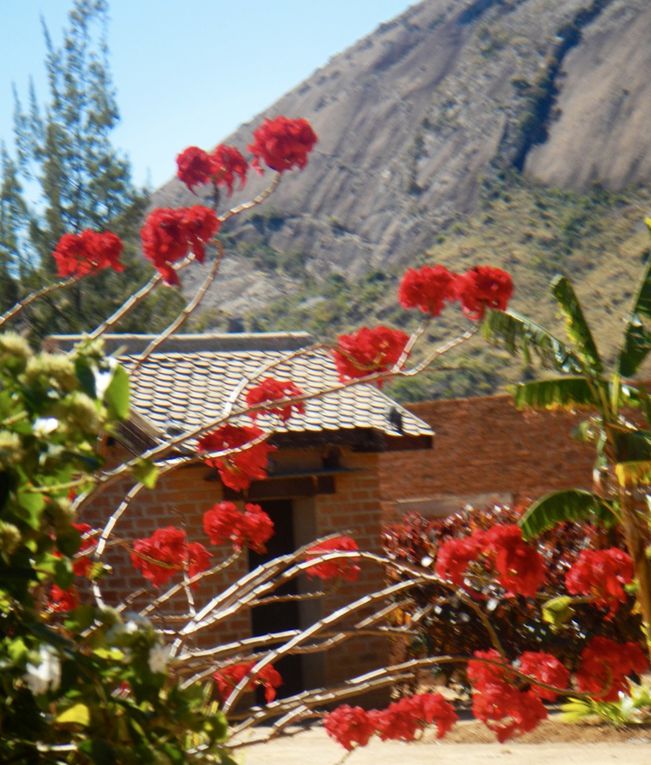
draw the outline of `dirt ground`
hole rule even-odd
[[[651,765],[651,727],[633,727],[617,730],[609,726],[597,725],[570,725],[548,720],[541,724],[534,732],[514,741],[499,744],[484,726],[475,722],[460,722],[443,742],[437,742],[433,735],[427,734],[423,741],[411,743],[373,741],[366,747],[353,751],[346,759],[346,765],[399,765],[403,762],[413,765],[498,765],[507,763],[515,765]],[[341,761],[346,751],[330,739],[321,727],[299,732],[292,736],[239,750],[237,759],[245,765],[335,765]]]

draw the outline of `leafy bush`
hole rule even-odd
[[[555,625],[545,620],[541,606],[548,597],[566,597],[565,576],[582,550],[624,545],[618,530],[606,531],[585,524],[563,523],[539,536],[536,543],[547,565],[547,584],[535,600],[518,595],[510,595],[489,575],[473,581],[474,600],[485,609],[508,655],[511,659],[527,651],[543,651],[555,655],[569,668],[576,667],[579,655],[588,637],[599,633],[617,641],[639,641],[641,621],[634,609],[634,597],[630,595],[618,611],[616,619],[604,619],[604,613],[589,602],[573,603],[573,613],[564,625]],[[418,623],[418,630],[406,647],[409,656],[468,655],[492,647],[491,639],[477,613],[460,602],[446,588],[433,584],[418,588],[409,607],[403,606],[404,618]],[[521,507],[492,506],[481,509],[466,508],[443,519],[429,519],[417,514],[409,514],[401,523],[385,528],[383,535],[383,550],[390,559],[432,570],[441,544],[449,539],[464,537],[478,529],[487,530],[498,524],[513,524],[521,520]],[[415,619],[424,609],[427,615]]]

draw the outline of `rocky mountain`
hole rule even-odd
[[[424,0],[335,57],[249,123],[224,140],[245,149],[254,127],[266,116],[282,114],[309,118],[320,138],[306,170],[285,178],[270,203],[225,230],[238,243],[208,301],[235,316],[263,308],[300,290],[306,282],[341,273],[347,281],[403,266],[431,247],[452,223],[473,217],[490,182],[513,174],[529,182],[586,193],[597,184],[617,192],[651,180],[651,3],[647,0]],[[153,195],[156,206],[197,203],[182,185],[173,179]],[[263,188],[270,178],[254,178],[234,202],[242,201]],[[197,266],[189,281],[197,280],[203,271]]]

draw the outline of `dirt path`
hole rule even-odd
[[[433,741],[412,744],[374,741],[364,748],[354,751],[346,760],[346,765],[428,765],[489,765],[505,763],[512,765],[606,765],[651,765],[651,738],[647,732],[640,734],[634,731],[622,740],[597,743],[487,743],[440,743]],[[345,751],[329,738],[321,728],[301,732],[295,736],[244,749],[240,760],[244,765],[337,765]]]

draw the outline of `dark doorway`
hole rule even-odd
[[[274,535],[267,544],[267,552],[262,555],[249,550],[249,564],[250,570],[280,555],[295,551],[295,542],[292,500],[269,500],[258,503],[272,519],[275,529]],[[300,625],[299,602],[295,601],[272,603],[251,609],[252,631],[254,636],[285,630],[297,629]],[[286,656],[273,664],[284,680],[277,692],[278,697],[285,697],[304,690],[301,656],[297,655]],[[297,580],[293,579],[275,591],[275,595],[295,595],[299,593]],[[258,702],[262,702],[262,695],[259,694]]]

